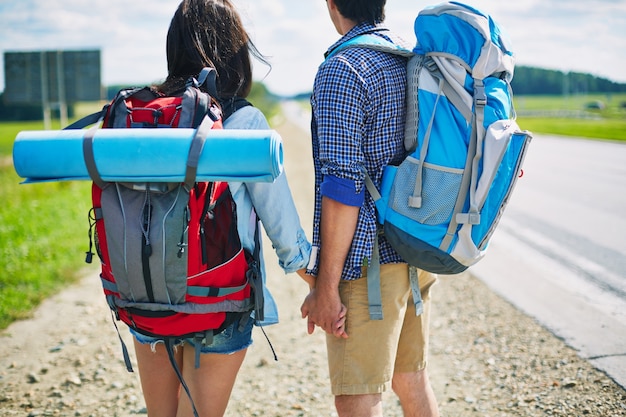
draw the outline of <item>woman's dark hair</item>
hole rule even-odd
[[[168,75],[164,83],[155,88],[166,94],[172,94],[184,88],[189,77],[196,77],[204,67],[213,67],[217,73],[217,91],[222,101],[236,96],[245,97],[249,94],[252,84],[252,73],[251,54],[265,64],[269,65],[253,44],[244,28],[240,17],[230,0],[182,0],[172,19],[168,32],[166,50],[168,66]]]
[[[341,15],[358,23],[366,22],[372,24],[382,23],[385,18],[384,7],[385,9],[386,0],[335,0],[335,3]]]

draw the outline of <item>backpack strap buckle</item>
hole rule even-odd
[[[188,85],[193,85],[193,86],[205,91],[212,97],[216,99],[218,98],[218,94],[216,85],[217,75],[215,68],[206,67],[201,70],[197,78],[192,78],[188,81]]]
[[[482,80],[479,80],[475,79],[474,82],[475,83],[474,88],[474,100],[476,105],[479,106],[486,106],[487,102],[487,98],[484,84],[483,84]]]
[[[481,220],[480,213],[471,212],[469,213],[458,213],[456,216],[456,222],[459,224],[465,224],[476,225],[480,224]]]

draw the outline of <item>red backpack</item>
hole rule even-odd
[[[254,309],[256,319],[262,320],[262,288],[260,284],[258,226],[255,234],[256,238],[255,253],[249,253],[242,247],[237,230],[236,206],[226,182],[195,182],[198,159],[208,130],[222,128],[221,111],[213,95],[205,91],[214,91],[215,72],[206,68],[197,79],[191,78],[179,95],[165,96],[148,87],[121,90],[99,115],[104,117],[102,128],[197,128],[190,148],[185,181],[181,183],[131,183],[105,182],[98,176],[89,139],[85,141],[85,162],[93,182],[92,195],[93,207],[90,212],[90,246],[86,261],[91,263],[93,243],[101,262],[101,280],[108,304],[117,320],[121,320],[136,332],[164,340],[170,348],[176,338],[195,338],[197,365],[201,346],[211,344],[212,337],[239,318],[245,323]],[[123,345],[127,368],[132,371],[127,351]],[[89,123],[79,121],[69,128],[82,127]],[[82,120],[98,117],[93,114]]]

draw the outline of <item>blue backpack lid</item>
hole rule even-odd
[[[512,78],[514,63],[513,55],[508,37],[498,24],[489,16],[470,6],[456,2],[449,2],[435,6],[427,7],[420,12],[415,20],[414,29],[417,40],[414,52],[423,54],[456,56],[460,59],[475,78],[484,78],[495,73],[505,73],[507,79]]]

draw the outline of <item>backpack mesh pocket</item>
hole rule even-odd
[[[451,218],[460,188],[463,170],[438,166],[427,163],[424,164],[422,176],[422,206],[418,208],[409,206],[409,199],[414,193],[418,169],[420,162],[413,158],[408,157],[399,167],[391,190],[390,199],[391,208],[398,213],[420,223],[428,225],[435,225],[447,223]]]

